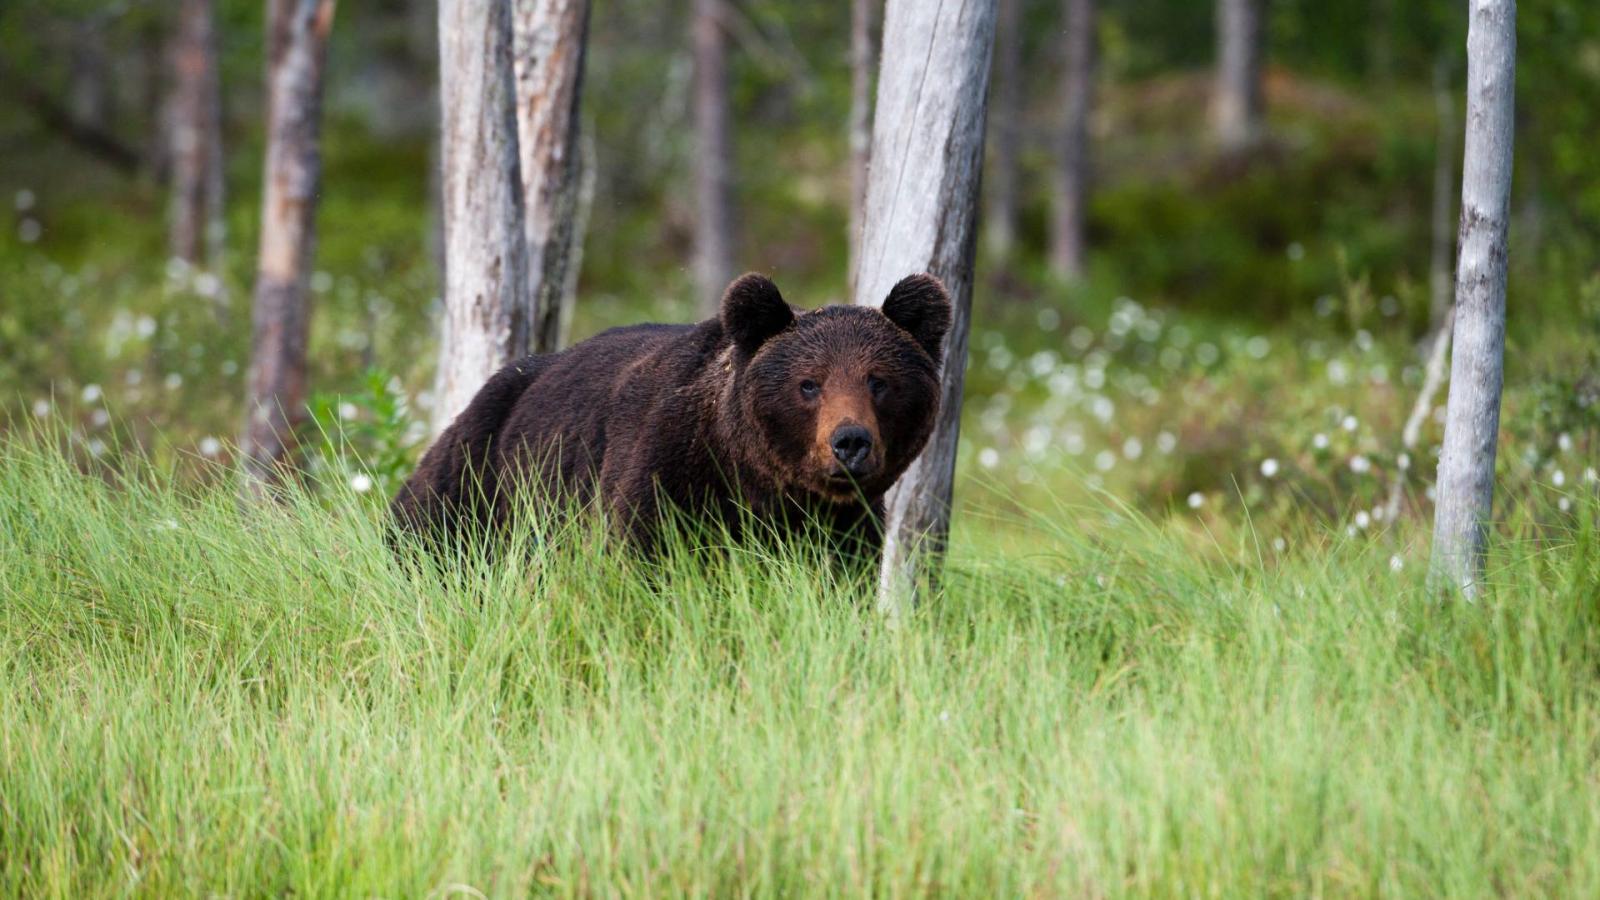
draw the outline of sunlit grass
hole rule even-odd
[[[416,894],[448,891],[588,893],[1304,894],[1594,895],[1600,888],[1600,788],[1592,773],[1600,738],[1600,563],[1593,532],[1498,547],[1490,590],[1473,606],[1429,598],[1416,565],[1394,573],[1384,548],[1352,542],[1264,567],[1192,551],[1193,538],[1112,507],[1064,509],[999,524],[966,522],[941,592],[897,628],[875,617],[861,587],[802,551],[693,551],[687,536],[655,567],[614,551],[584,522],[442,570],[387,547],[376,497],[295,495],[285,507],[241,508],[230,486],[174,488],[170,476],[139,470],[113,480],[83,475],[36,439],[13,438],[0,449],[0,894]]]

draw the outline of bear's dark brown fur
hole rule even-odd
[[[922,449],[932,429],[939,403],[938,357],[950,320],[949,298],[938,280],[925,274],[908,277],[895,286],[880,309],[834,305],[806,312],[789,307],[771,280],[751,273],[728,286],[718,317],[691,326],[645,325],[613,329],[554,355],[525,357],[496,373],[431,448],[392,504],[397,522],[412,532],[448,542],[465,528],[501,525],[508,516],[514,492],[527,485],[545,496],[582,504],[598,498],[622,533],[646,550],[654,544],[664,500],[697,517],[713,517],[738,533],[740,507],[781,534],[813,521],[835,538],[869,552],[879,545],[877,522],[882,496]]]

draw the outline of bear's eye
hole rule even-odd
[[[820,386],[814,381],[810,379],[806,379],[801,381],[799,386],[801,394],[805,399],[809,400],[816,399],[820,393]]]
[[[874,375],[868,375],[866,382],[869,391],[874,398],[881,397],[887,388],[886,382]]]

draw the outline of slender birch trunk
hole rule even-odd
[[[432,426],[436,435],[447,426],[495,371],[529,351],[535,317],[528,288],[527,244],[518,149],[513,62],[513,26],[510,0],[441,0],[439,11],[442,128],[441,143],[442,212],[445,252],[444,307]]]
[[[1059,276],[1068,279],[1081,278],[1084,268],[1086,219],[1089,182],[1089,121],[1092,110],[1095,75],[1095,0],[1065,0],[1065,63],[1063,97],[1064,117],[1060,141],[1051,254],[1053,268]]]
[[[335,0],[268,0],[267,140],[260,250],[253,308],[253,339],[249,381],[248,414],[240,449],[248,484],[255,488],[278,482],[290,460],[295,426],[303,418],[306,393],[306,351],[309,315],[307,289],[315,242],[315,212],[321,176],[320,135],[324,61],[335,8]]]
[[[590,9],[589,0],[523,0],[514,6],[514,69],[516,81],[517,131],[528,259],[529,290],[533,303],[532,341],[534,353],[557,351],[572,310],[583,237],[579,219],[583,166],[580,138],[580,109]]]
[[[864,223],[867,182],[870,169],[871,149],[873,72],[876,62],[876,45],[873,39],[873,29],[877,0],[851,0],[851,28],[850,61],[852,79],[848,131],[850,162],[850,226],[847,291],[854,291],[859,265],[860,241]]]
[[[697,200],[697,214],[694,238],[694,270],[697,304],[703,316],[714,316],[723,290],[734,274],[732,171],[732,151],[726,52],[725,0],[695,0],[693,28],[694,84],[694,112],[697,147],[695,165]]]
[[[171,200],[169,214],[169,253],[191,265],[218,270],[223,239],[223,186],[221,132],[221,100],[213,0],[182,0],[178,14],[178,28],[172,54],[172,93],[170,119]]]
[[[1468,39],[1467,111],[1452,363],[1445,432],[1438,477],[1432,565],[1434,580],[1473,595],[1482,576],[1492,502],[1503,372],[1509,207],[1513,152],[1516,0],[1472,0]]]
[[[996,260],[1007,260],[1015,247],[1019,210],[1019,161],[1020,157],[1023,77],[1020,28],[1022,0],[999,0],[992,92],[992,143],[988,173],[988,189],[989,205],[983,226],[988,252]]]
[[[947,539],[969,329],[987,90],[997,13],[995,0],[976,0],[962,4],[892,3],[887,7],[873,131],[873,153],[855,303],[879,305],[899,278],[926,271],[943,280],[953,300],[953,319],[942,357],[943,387],[939,417],[930,443],[889,494],[879,606],[892,616],[900,612],[933,572]]]
[[[1217,46],[1216,81],[1212,114],[1216,139],[1226,149],[1238,149],[1251,143],[1260,133],[1262,106],[1262,42],[1263,28],[1261,0],[1217,0],[1216,12]]]

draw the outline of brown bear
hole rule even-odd
[[[611,329],[559,353],[525,357],[496,373],[435,443],[392,503],[393,516],[405,530],[445,543],[474,528],[496,528],[509,518],[517,490],[531,487],[542,497],[583,505],[598,499],[620,534],[644,550],[654,548],[666,503],[700,519],[712,517],[737,537],[743,520],[756,522],[779,536],[819,525],[824,539],[859,553],[876,553],[882,496],[925,446],[939,409],[939,353],[951,320],[950,300],[940,281],[928,274],[906,277],[893,288],[880,308],[829,305],[809,312],[790,307],[767,277],[747,273],[726,288],[718,317],[692,325],[649,324]]]

